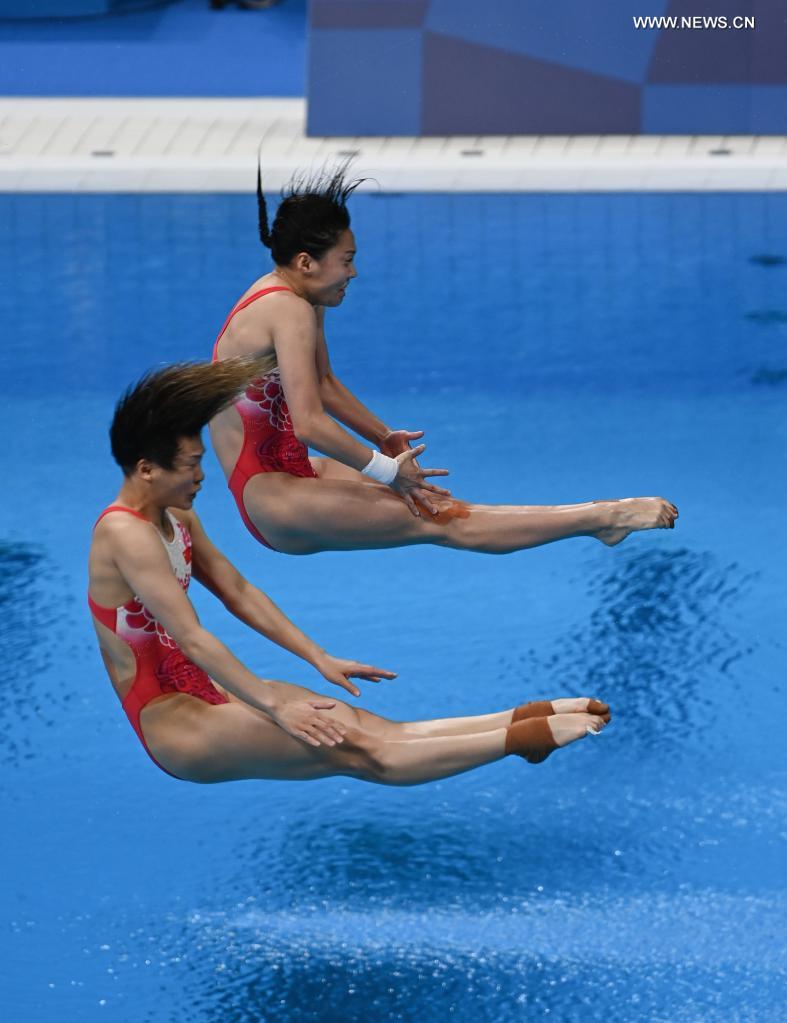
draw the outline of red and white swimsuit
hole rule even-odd
[[[272,549],[272,545],[262,536],[248,515],[243,500],[244,489],[249,479],[261,473],[280,472],[303,478],[318,478],[309,458],[307,447],[295,436],[278,369],[273,370],[253,380],[235,406],[243,424],[243,444],[235,466],[228,481],[228,486],[235,500],[244,523],[257,540]],[[219,343],[234,315],[258,299],[273,292],[292,290],[284,287],[271,287],[254,292],[235,306],[229,315],[214,345],[212,361],[217,361]]]
[[[94,618],[129,645],[135,657],[136,671],[132,685],[121,704],[148,755],[165,773],[170,773],[158,763],[148,747],[140,726],[140,712],[151,700],[168,693],[183,693],[212,704],[223,704],[229,702],[226,696],[218,690],[204,671],[187,658],[163,627],[136,597],[117,608],[106,608],[96,603],[88,592],[88,603]],[[167,552],[173,572],[184,591],[188,590],[191,574],[192,543],[188,530],[174,515],[165,511],[174,534],[171,542],[156,530]],[[156,527],[138,512],[121,505],[111,505],[103,511],[96,524],[109,513],[122,512],[133,515]]]

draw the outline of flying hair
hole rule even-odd
[[[258,158],[257,187],[258,221],[259,235],[264,246],[271,248],[271,237],[268,225],[267,210],[264,195],[262,190],[261,169],[260,163]]]
[[[262,189],[261,165],[258,159],[257,192],[259,237],[263,244],[270,249],[274,262],[280,266],[287,266],[301,251],[318,260],[337,243],[340,234],[351,225],[346,203],[349,197],[365,179],[348,180],[350,158],[332,167],[325,166],[314,173],[297,173],[282,192],[273,225],[269,228],[266,202]]]
[[[180,439],[197,437],[212,418],[235,401],[248,385],[262,371],[259,358],[246,356],[216,362],[180,363],[149,371],[127,389],[116,404],[110,435],[112,455],[128,477],[141,459],[146,459],[165,469],[172,470]]]

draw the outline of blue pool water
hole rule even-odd
[[[787,774],[783,751],[785,564],[784,523],[787,372],[787,196],[365,196],[352,200],[361,272],[342,308],[329,316],[333,360],[339,374],[393,425],[427,429],[431,460],[451,467],[454,492],[477,500],[540,503],[662,492],[682,508],[677,531],[635,537],[613,551],[581,539],[501,559],[428,549],[290,558],[259,549],[241,527],[212,455],[198,509],[212,537],[301,624],[332,651],[396,668],[398,681],[363,693],[364,706],[401,719],[482,712],[557,693],[599,693],[615,706],[612,728],[535,768],[510,760],[440,784],[395,791],[341,779],[305,784],[247,783],[201,788],[168,779],[146,759],[102,672],[84,603],[86,553],[92,519],[114,494],[118,477],[108,456],[106,430],[116,395],[140,371],[162,361],[206,356],[225,312],[266,260],[255,241],[253,200],[226,196],[1,196],[0,319],[4,328],[0,382],[6,424],[0,521],[0,638],[4,668],[2,731],[3,1015],[8,1020],[149,1023],[552,1020],[775,1023],[783,1019],[787,957],[784,947]],[[259,673],[319,685],[311,670],[248,632],[203,593],[193,594],[203,620]]]

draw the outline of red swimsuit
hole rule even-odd
[[[318,478],[308,456],[308,449],[294,434],[291,419],[280,381],[279,372],[276,368],[252,381],[242,397],[234,406],[240,415],[243,427],[243,443],[238,459],[228,482],[229,488],[235,499],[242,518],[248,529],[257,540],[272,549],[272,545],[262,536],[248,515],[243,500],[244,487],[252,477],[264,472],[282,472],[302,478]],[[273,292],[291,290],[283,287],[271,287],[254,292],[235,306],[228,317],[214,345],[213,362],[218,360],[218,345],[234,315],[256,300]]]
[[[152,700],[167,693],[184,693],[214,705],[228,703],[228,698],[218,690],[204,671],[187,658],[163,627],[135,596],[119,608],[107,608],[97,604],[88,593],[88,602],[91,612],[99,622],[127,643],[136,658],[136,672],[131,687],[122,702],[123,708],[148,755],[161,769],[170,774],[155,758],[148,747],[140,726],[140,712]],[[157,531],[167,551],[173,571],[184,591],[188,589],[191,573],[191,537],[185,526],[168,511],[167,515],[174,532],[173,541],[168,541]],[[149,523],[140,513],[120,505],[111,505],[103,511],[96,524],[110,512],[127,512]]]

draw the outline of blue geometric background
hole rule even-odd
[[[787,4],[779,0],[604,0],[603,5],[573,0],[311,0],[308,75],[308,132],[315,135],[386,135],[647,133],[780,134],[787,132]],[[748,15],[756,18],[755,29],[635,29],[633,16],[727,16]]]

